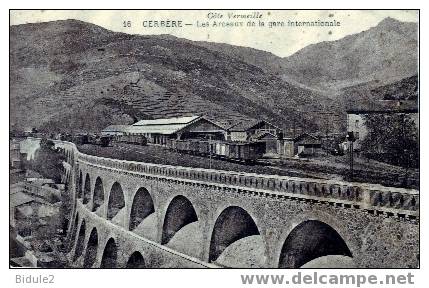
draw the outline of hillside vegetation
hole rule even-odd
[[[49,131],[97,131],[111,124],[129,124],[141,119],[194,115],[204,115],[225,126],[240,121],[255,119],[264,119],[290,132],[294,128],[302,128],[309,132],[316,132],[325,121],[323,112],[332,112],[338,116],[330,128],[333,132],[344,130],[345,111],[352,102],[375,101],[385,97],[415,99],[418,93],[417,80],[417,24],[401,22],[388,17],[371,29],[330,42],[323,42],[307,46],[289,57],[282,58],[266,51],[220,43],[196,42],[167,35],[147,36],[116,33],[95,25],[75,20],[68,20],[10,26],[10,89],[11,127],[18,129],[38,128]]]
[[[325,97],[285,82],[273,73],[234,56],[188,40],[167,36],[142,36],[111,32],[95,25],[73,20],[51,22],[11,26],[11,105],[12,125],[24,128],[30,126],[42,127],[49,130],[98,130],[111,123],[123,124],[132,122],[136,118],[165,117],[194,114],[204,115],[226,124],[246,119],[261,118],[277,124],[282,127],[290,127],[290,123],[300,116],[299,125],[315,130],[317,121],[297,113],[294,109],[321,109],[321,101],[326,102]]]

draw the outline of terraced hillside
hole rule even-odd
[[[282,58],[265,51],[219,43],[197,42],[168,35],[147,36],[116,33],[95,25],[75,20],[70,20],[10,26],[10,80],[11,126],[20,129],[39,127],[49,131],[98,131],[109,124],[128,124],[141,119],[176,116],[184,116],[192,114],[205,115],[227,126],[231,123],[249,119],[264,119],[287,130],[303,128],[309,132],[320,130],[318,126],[325,122],[326,110],[339,116],[331,128],[335,133],[344,129],[345,111],[354,103],[377,101],[387,93],[391,98],[412,99],[417,98],[418,25],[387,18],[374,27],[335,41],[323,42],[307,46],[289,57]]]
[[[39,127],[49,131],[72,131],[85,130],[96,131],[110,124],[126,124],[143,118],[175,116],[193,114],[205,115],[223,123],[255,118],[268,120],[284,128],[291,128],[292,122],[312,130],[317,130],[318,119],[296,110],[320,110],[327,106],[335,106],[329,98],[288,83],[270,71],[239,57],[233,53],[228,53],[187,40],[168,36],[146,36],[115,33],[95,25],[75,20],[58,21],[11,26],[10,56],[11,64],[11,125],[18,128]]]

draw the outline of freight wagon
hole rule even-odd
[[[147,143],[147,139],[145,136],[141,135],[120,135],[115,138],[115,141],[120,142],[132,144],[142,145],[146,145]]]
[[[193,154],[193,155],[210,156],[221,159],[243,162],[253,162],[262,157],[265,152],[265,143],[259,142],[233,142],[217,141],[195,140],[172,140],[167,142],[168,147],[179,152]]]

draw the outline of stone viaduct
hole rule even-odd
[[[351,258],[356,267],[369,268],[414,268],[419,266],[419,191],[358,183],[233,172],[160,165],[96,157],[80,153],[73,143],[56,141],[56,145],[66,154],[64,179],[73,195],[73,213],[69,224],[70,255],[74,267],[186,267],[190,268],[211,267],[221,267],[217,261],[221,254],[234,242],[249,236],[258,237],[262,248],[261,266],[268,268],[297,268],[317,258],[329,255],[340,255]],[[187,225],[194,225],[195,229],[172,247],[168,243],[181,230],[186,232]],[[139,229],[143,222],[150,218],[151,229]]]

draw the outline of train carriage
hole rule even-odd
[[[251,162],[255,161],[263,156],[265,149],[264,142],[236,142],[212,141],[192,139],[188,139],[186,140],[171,140],[171,143],[167,143],[169,148],[180,152],[201,155],[208,157],[210,154],[214,157],[235,161]]]
[[[88,135],[86,134],[79,134],[72,137],[74,143],[81,145],[90,143],[90,140]]]
[[[258,142],[244,142],[242,143],[230,143],[229,146],[229,151],[228,158],[232,160],[253,161],[258,160],[256,159],[261,158],[264,152],[264,143]]]
[[[224,153],[226,158],[230,158],[230,150],[231,150],[230,148],[232,147],[231,143],[224,143]]]
[[[125,143],[141,145],[145,145],[147,144],[147,140],[145,136],[141,135],[134,135],[127,134],[123,135],[117,136],[116,141]]]
[[[177,140],[175,141],[176,149],[179,151],[185,152],[189,152],[190,150],[189,145],[189,141],[183,140]]]
[[[198,146],[199,148],[199,144],[198,141],[189,140],[188,143],[189,141],[189,151],[193,154],[197,154],[199,151]]]
[[[179,151],[183,151],[183,149],[182,149],[184,144],[182,143],[183,141],[178,140],[174,140],[173,139],[174,143],[173,145],[175,150]]]
[[[172,139],[167,139],[166,144],[167,148],[175,150],[176,148],[176,140]]]
[[[216,142],[215,147],[216,147],[215,152],[216,155],[221,158],[225,158],[227,156],[226,151],[226,143],[222,142]]]
[[[233,143],[229,143],[228,148],[228,158],[233,159],[239,159],[239,148],[240,146]]]
[[[220,144],[221,143],[217,142],[215,144],[214,154],[216,155],[220,155],[221,154],[220,151]]]
[[[210,145],[208,141],[201,141],[199,144],[199,154],[204,155],[209,155],[210,153]]]

